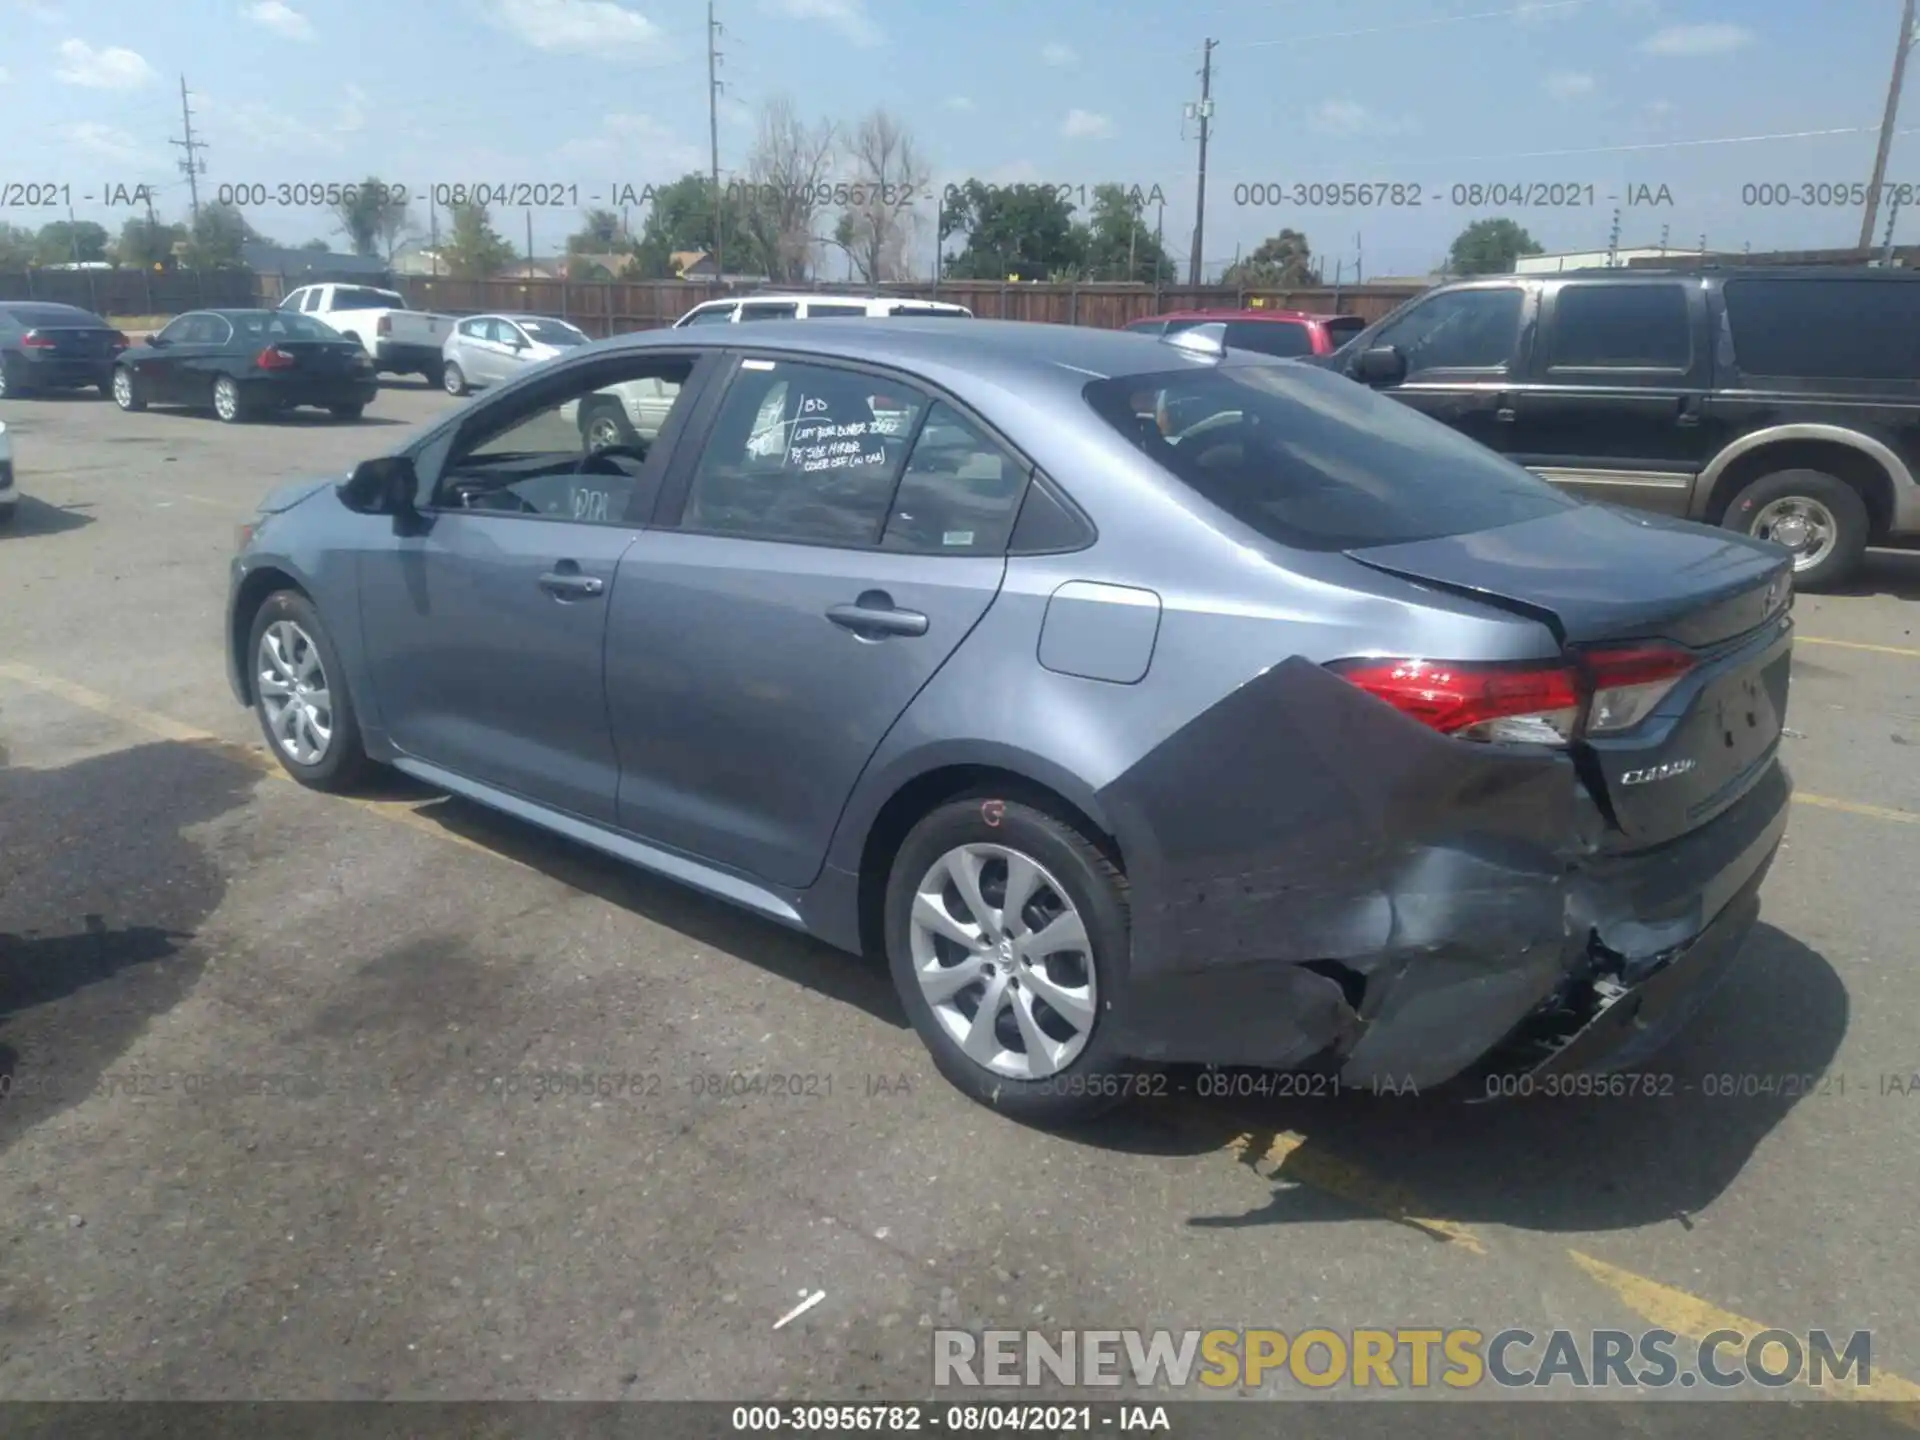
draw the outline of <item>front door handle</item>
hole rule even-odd
[[[540,576],[539,581],[541,588],[562,599],[598,596],[604,591],[604,582],[599,578],[582,574],[576,569],[556,569]]]
[[[834,605],[826,613],[830,621],[865,638],[889,635],[914,637],[925,635],[929,628],[929,619],[925,614],[893,607],[888,596],[870,593],[861,596],[855,603]]]

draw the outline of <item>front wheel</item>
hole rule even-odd
[[[984,795],[949,802],[921,820],[898,849],[887,891],[885,932],[890,967],[905,1009],[941,1073],[968,1097],[1026,1123],[1047,1127],[1082,1122],[1108,1110],[1125,1097],[1134,1065],[1117,1051],[1112,997],[1122,980],[1129,940],[1126,881],[1118,869],[1087,835],[1049,813],[1017,801]]]
[[[118,407],[127,412],[143,411],[147,405],[146,390],[129,368],[122,366],[115,369],[111,383],[111,394]]]
[[[1781,545],[1792,554],[1794,586],[1798,590],[1813,591],[1844,583],[1863,562],[1871,521],[1861,495],[1839,477],[1809,468],[1774,472],[1751,483],[1735,497],[1722,521],[1724,527]]]
[[[342,792],[357,788],[374,766],[364,748],[342,663],[313,603],[297,590],[280,590],[268,596],[254,617],[249,634],[250,685],[262,730],[277,760],[299,783],[321,791]]]

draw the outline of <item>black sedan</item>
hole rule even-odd
[[[0,400],[23,397],[37,391],[94,386],[105,392],[110,386],[115,359],[128,348],[128,338],[99,316],[74,306],[43,302],[0,302]]]
[[[111,383],[113,398],[123,410],[138,411],[150,404],[210,408],[222,422],[235,423],[300,406],[325,407],[338,419],[357,419],[378,391],[375,373],[363,347],[308,316],[277,310],[207,310],[180,315],[144,344],[125,351],[115,366]]]

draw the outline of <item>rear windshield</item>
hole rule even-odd
[[[1094,410],[1171,474],[1236,519],[1272,540],[1301,550],[1337,550],[1385,545],[1492,529],[1575,507],[1578,502],[1439,422],[1334,372],[1299,365],[1259,363],[1215,366],[1095,381],[1083,393]]]
[[[369,288],[344,286],[335,288],[331,309],[336,311],[393,308],[406,308],[406,301],[398,293]]]
[[[1734,278],[1725,282],[1723,292],[1736,366],[1745,374],[1776,377],[1909,381],[1920,380],[1920,280],[1904,278],[1882,280]]]
[[[76,307],[57,304],[19,304],[0,306],[0,313],[8,316],[22,328],[48,327],[79,328],[105,328],[105,322],[99,317]]]
[[[1311,335],[1305,325],[1296,321],[1249,321],[1228,321],[1224,327],[1223,343],[1230,349],[1241,349],[1284,358],[1313,354]]]
[[[1341,316],[1327,319],[1324,323],[1330,335],[1336,343],[1341,343],[1364,330],[1368,323],[1364,318],[1357,316]]]

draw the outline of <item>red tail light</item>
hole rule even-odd
[[[390,315],[382,314],[377,321],[376,332],[378,336],[384,337],[391,334],[392,324]]]
[[[297,357],[286,350],[273,346],[269,346],[261,351],[255,358],[256,367],[263,370],[283,370],[297,365]]]
[[[1573,737],[1581,716],[1584,699],[1576,670],[1561,662],[1461,662],[1406,659],[1345,661],[1332,667],[1343,678],[1441,733],[1464,739],[1565,745]]]
[[[110,348],[116,351],[125,350],[131,345],[127,336],[123,333],[115,331],[110,343]]]
[[[50,337],[42,336],[36,331],[29,331],[20,342],[23,349],[33,349],[38,350],[55,348],[55,343]]]
[[[1654,643],[1591,651],[1583,654],[1591,696],[1587,721],[1587,733],[1606,734],[1628,729],[1642,721],[1697,663],[1693,654],[1676,646]]]

